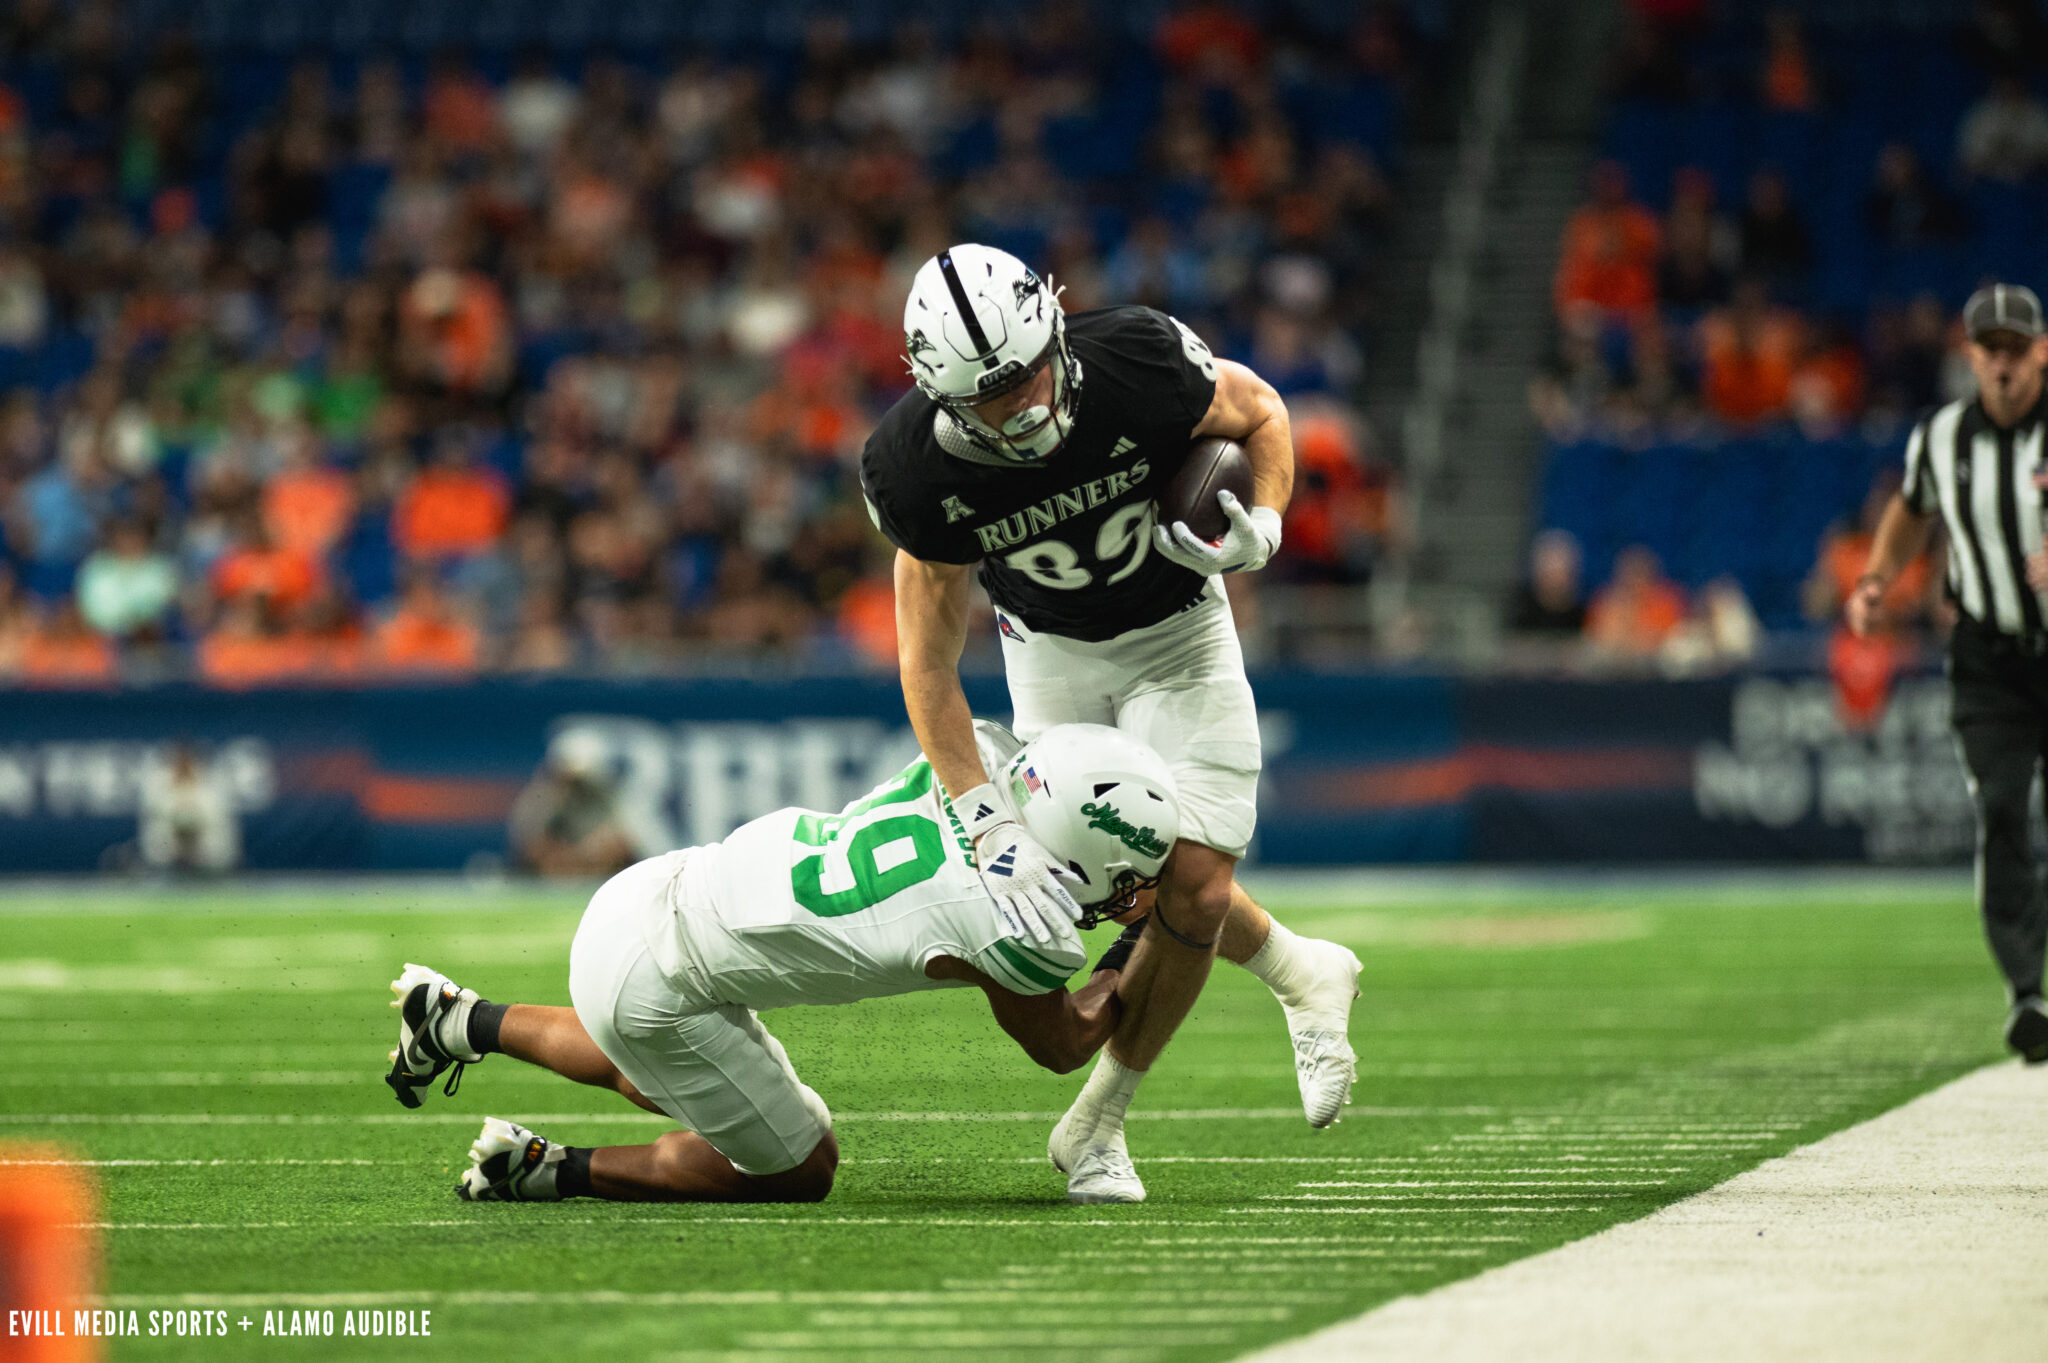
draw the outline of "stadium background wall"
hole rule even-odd
[[[1397,674],[1272,673],[1255,678],[1268,744],[1256,857],[1268,863],[1795,861],[1949,862],[1968,857],[1975,833],[1939,676],[1906,677],[1875,732],[1845,730],[1824,677],[1765,673],[1682,681],[1492,680]],[[230,693],[182,687],[116,692],[12,692],[0,697],[0,872],[77,872],[106,867],[134,835],[137,782],[179,744],[193,745],[233,788],[250,869],[384,871],[491,867],[505,852],[505,813],[558,731],[573,724],[597,730],[611,747],[628,796],[660,814],[676,846],[711,840],[750,816],[790,803],[835,809],[915,751],[893,680],[868,676],[771,680],[495,683],[445,687]],[[970,678],[969,697],[979,713],[1006,713],[1002,681]]]

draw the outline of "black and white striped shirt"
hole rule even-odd
[[[1949,592],[1963,614],[1981,625],[2006,634],[2037,639],[2048,633],[2042,600],[2026,585],[2024,560],[2044,545],[2044,493],[2032,483],[2044,460],[2044,423],[2048,423],[2048,394],[2009,430],[1993,425],[1977,398],[1952,402],[1920,421],[1908,437],[1902,494],[1908,506],[1921,516],[1940,512],[1949,535],[1948,580]]]

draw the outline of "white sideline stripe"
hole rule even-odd
[[[1427,1358],[1434,1363],[1598,1363],[1653,1358],[1662,1363],[1861,1363],[2036,1356],[2048,1307],[2048,1118],[2048,1077],[2011,1062],[1977,1071],[1881,1116],[1813,1143],[1631,1223],[1439,1289],[1392,1302],[1347,1322],[1251,1356],[1258,1363]]]
[[[121,1113],[0,1114],[0,1125],[402,1125],[425,1124],[479,1125],[486,1113],[479,1111],[473,1114],[407,1112],[379,1114],[225,1114],[203,1113],[143,1114]],[[1065,1113],[1060,1111],[969,1112],[949,1111],[834,1112],[834,1121],[913,1122],[1057,1122]],[[1131,1111],[1128,1120],[1302,1120],[1300,1107],[1272,1108],[1151,1109]],[[546,1113],[514,1115],[522,1124],[563,1123],[624,1123],[674,1125],[669,1118],[652,1113],[614,1111],[601,1113]],[[1499,1109],[1451,1108],[1350,1108],[1345,1115],[1408,1117],[1482,1115]]]

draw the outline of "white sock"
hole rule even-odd
[[[1268,986],[1284,1006],[1295,1007],[1301,1005],[1300,992],[1309,979],[1303,940],[1276,919],[1269,919],[1270,929],[1265,942],[1242,966]]]
[[[1075,1111],[1092,1118],[1095,1129],[1100,1132],[1121,1130],[1130,1102],[1147,1071],[1130,1068],[1118,1062],[1105,1048],[1075,1104]]]
[[[440,1016],[434,1028],[435,1039],[446,1053],[466,1063],[476,1063],[483,1057],[471,1047],[468,1035],[468,1022],[479,997],[473,990],[464,989],[461,994],[459,1002]]]

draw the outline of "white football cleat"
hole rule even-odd
[[[1068,1175],[1068,1201],[1079,1204],[1124,1204],[1144,1202],[1147,1193],[1129,1155],[1121,1127],[1107,1133],[1090,1123],[1078,1122],[1073,1108],[1057,1124],[1048,1144],[1048,1156],[1055,1168]],[[1085,1127],[1089,1133],[1084,1137],[1079,1134]]]
[[[389,1056],[393,1066],[385,1078],[402,1105],[412,1109],[421,1106],[420,1091],[452,1065],[454,1069],[443,1091],[447,1096],[455,1095],[465,1065],[479,1062],[483,1057],[465,1046],[454,1049],[443,1044],[442,1027],[452,1014],[466,1023],[467,1013],[480,998],[474,990],[463,989],[431,967],[407,962],[403,973],[390,985],[394,997],[391,1006],[401,1011],[399,1043]]]
[[[556,1172],[568,1149],[505,1119],[486,1118],[480,1133],[469,1150],[472,1167],[464,1172],[454,1191],[467,1201],[561,1200],[555,1184]]]
[[[1356,954],[1335,942],[1304,940],[1303,948],[1314,953],[1315,978],[1301,993],[1301,1004],[1282,1004],[1294,1050],[1298,1085],[1307,1122],[1318,1130],[1332,1125],[1349,1102],[1356,1075],[1356,1056],[1348,1040],[1348,1024],[1353,1001],[1360,996],[1356,981],[1363,968]]]

